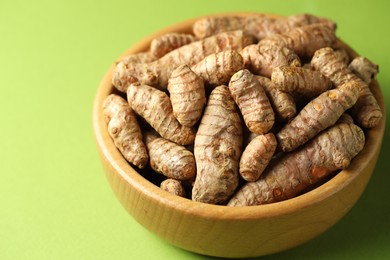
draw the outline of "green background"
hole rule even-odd
[[[92,130],[92,104],[97,87],[105,72],[116,58],[131,45],[154,31],[185,19],[218,12],[245,11],[264,12],[287,15],[306,12],[328,17],[338,22],[338,35],[362,55],[368,57],[380,65],[379,79],[385,98],[385,103],[390,104],[390,51],[389,47],[390,7],[386,0],[357,1],[327,0],[316,1],[292,0],[188,1],[168,0],[162,1],[122,0],[99,1],[63,0],[40,1],[0,0],[0,194],[0,259],[157,259],[205,259],[206,257],[184,251],[163,241],[142,227],[129,216],[114,196],[105,178],[97,153]],[[389,128],[387,124],[382,151],[374,174],[363,196],[346,217],[324,234],[301,246],[269,257],[270,259],[390,259],[390,205],[388,192],[390,160],[386,159],[390,152]]]

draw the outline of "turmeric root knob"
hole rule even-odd
[[[173,115],[171,102],[168,96],[163,92],[150,86],[131,84],[127,90],[128,101],[133,110],[147,121],[162,137],[182,145],[192,144],[195,137],[195,130],[189,127],[182,126]]]
[[[243,58],[244,62],[245,68],[249,69],[252,73],[257,74],[263,76],[270,77],[273,69],[277,67],[285,65],[296,66],[301,66],[300,58],[291,50],[283,46],[275,44],[271,42],[263,42],[261,41],[257,44],[253,44],[246,47],[242,49],[241,54]]]
[[[223,32],[234,30],[243,30],[245,23],[245,18],[238,16],[224,16],[220,17],[206,17],[198,20],[194,23],[193,27],[193,31],[197,38],[205,38],[218,33]]]
[[[306,188],[338,170],[348,167],[352,159],[363,149],[365,141],[364,132],[357,126],[353,124],[338,124],[330,128],[318,135],[312,140],[296,151],[287,154],[264,172],[262,177],[255,182],[247,182],[230,200],[227,206],[248,206],[266,204],[288,199],[296,196]]]
[[[182,184],[179,180],[171,179],[167,179],[163,181],[162,181],[160,185],[160,188],[172,194],[177,196],[184,197],[186,196],[186,193],[184,188]]]
[[[296,108],[296,104],[294,98],[288,93],[282,91],[275,86],[269,78],[261,76],[255,76],[265,91],[268,97],[272,107],[275,113],[275,119],[281,121],[288,121],[295,116],[297,112]]]
[[[351,108],[357,101],[359,93],[354,81],[348,82],[342,85],[337,89],[332,89],[327,91],[310,101],[298,114],[298,115],[289,122],[276,134],[280,148],[285,152],[293,150],[306,142],[328,127],[333,125],[347,109]]]
[[[238,163],[241,154],[242,144],[242,131],[241,120],[233,99],[230,94],[229,89],[225,86],[217,86],[211,93],[198,129],[195,140],[194,151],[196,162],[197,173],[192,193],[192,199],[196,201],[214,204],[220,204],[227,200],[233,193],[238,185],[239,180]]]
[[[160,58],[169,52],[180,47],[195,41],[195,37],[194,36],[190,34],[174,33],[168,33],[163,35],[152,40],[150,47],[150,51],[153,56],[157,58]]]
[[[379,71],[379,66],[368,59],[364,57],[355,57],[351,62],[348,67],[352,72],[362,79],[365,83],[370,84],[371,82]]]
[[[320,72],[299,67],[283,66],[275,68],[272,72],[271,79],[275,86],[282,91],[292,94],[297,97],[301,96],[311,98],[315,97],[328,90],[332,88],[333,85],[331,81],[320,73]]]
[[[231,79],[229,85],[229,89],[232,96],[239,108],[244,119],[246,125],[250,131],[260,134],[267,133],[273,126],[275,119],[273,110],[266,94],[259,82],[256,78],[250,71],[245,69],[246,70],[241,70],[234,74]]]
[[[150,161],[150,165],[153,170],[169,178],[180,180],[186,180],[190,179],[195,176],[196,171],[195,168],[195,159],[193,154],[184,147],[165,139],[160,137],[154,138],[149,138],[150,133],[146,133],[145,140],[149,153]]]
[[[240,160],[240,164],[239,171],[242,178],[247,181],[256,181],[260,176],[270,161],[275,151],[277,146],[277,142],[275,137],[273,133],[269,133],[264,135],[260,135],[254,138],[247,146],[243,152]]]
[[[170,94],[170,98],[174,115],[181,125],[191,127],[195,125],[201,117],[206,101],[205,91],[204,84],[203,80],[186,65],[182,65],[173,71],[169,80],[168,85],[168,90]]]
[[[210,55],[190,68],[202,78],[207,85],[212,86],[216,86],[220,85],[227,84],[234,73],[244,68],[243,60],[242,56],[237,52],[233,50],[227,50]]]
[[[272,42],[286,47],[292,50],[301,57],[312,57],[315,51],[322,48],[327,47],[332,47],[336,41],[335,28],[330,26],[326,23],[318,23],[314,24],[310,24],[295,28],[290,31],[283,34],[278,34],[272,35],[268,37],[263,40],[265,42]]]
[[[149,51],[147,52],[142,52],[134,54],[127,55],[122,58],[115,63],[118,64],[119,62],[123,62],[126,66],[134,66],[141,63],[146,63],[154,61],[156,59]]]
[[[126,160],[139,168],[144,168],[148,161],[149,157],[144,143],[143,143],[141,130],[138,124],[135,114],[128,104],[125,99],[115,94],[111,94],[103,101],[103,114],[108,125],[108,130],[109,134],[113,140],[115,145],[122,154]]]

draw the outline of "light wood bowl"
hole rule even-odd
[[[134,219],[151,231],[172,244],[190,251],[211,256],[226,257],[252,257],[276,253],[299,245],[321,234],[337,222],[352,208],[364,190],[373,172],[379,153],[384,133],[385,119],[377,127],[366,131],[366,143],[364,149],[358,156],[354,158],[349,168],[342,171],[325,183],[311,191],[292,199],[281,202],[266,205],[246,207],[232,207],[204,204],[176,196],[164,191],[138,173],[122,156],[113,143],[108,133],[106,124],[102,115],[102,103],[105,97],[115,91],[111,83],[113,64],[102,80],[95,98],[93,112],[93,125],[97,145],[107,178],[114,192],[124,207]],[[146,50],[154,37],[169,32],[190,32],[195,18],[169,27],[147,37],[127,50],[122,56]],[[379,85],[375,80],[371,85],[372,89],[385,115],[383,98]],[[348,49],[351,55],[357,55],[352,49]]]

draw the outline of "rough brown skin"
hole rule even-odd
[[[220,17],[207,17],[197,20],[193,25],[193,29],[194,35],[198,38],[202,39],[219,33],[228,31],[237,30],[243,30],[245,25],[245,18],[238,16],[222,16]]]
[[[349,124],[353,124],[354,122],[354,121],[351,115],[350,115],[346,112],[344,113],[343,113],[337,121],[336,124],[343,123]]]
[[[240,16],[231,16],[207,17],[196,21],[193,26],[193,33],[199,38],[204,38],[220,32],[234,30],[243,30],[250,34],[254,35],[259,40],[260,40],[267,36],[277,33],[284,33],[289,31],[294,28],[309,24],[318,23],[326,23],[335,28],[335,23],[327,19],[307,14],[300,14],[291,16],[284,18],[273,18],[260,13],[259,15],[253,15],[244,17]]]
[[[249,206],[266,204],[289,199],[296,196],[306,188],[338,170],[347,168],[354,157],[363,149],[365,141],[364,132],[357,126],[353,124],[338,124],[328,129],[317,136],[303,147],[278,159],[278,162],[267,168],[258,181],[245,184],[229,201],[228,206]]]
[[[133,110],[142,117],[164,138],[182,145],[192,144],[195,137],[195,131],[193,128],[182,126],[173,115],[171,102],[168,96],[163,92],[150,86],[139,84],[132,84],[128,87],[127,94],[128,102]]]
[[[327,18],[313,15],[305,13],[301,14],[293,15],[287,17],[287,22],[280,25],[281,29],[279,29],[279,33],[287,32],[294,28],[301,27],[306,25],[315,24],[325,24],[329,27],[335,30],[337,26],[335,22]]]
[[[300,97],[313,98],[330,89],[334,86],[328,78],[324,76],[318,71],[307,69],[301,67],[281,66],[276,68],[272,72],[271,79],[274,85],[280,90],[291,94],[296,97]]]
[[[128,86],[132,83],[138,82],[156,87],[162,90],[166,90],[169,77],[174,69],[183,64],[191,66],[197,63],[209,55],[226,50],[239,50],[248,45],[254,43],[254,38],[250,35],[245,34],[243,31],[232,31],[228,32],[225,32],[197,41],[191,43],[178,48],[168,53],[159,59],[151,63],[139,64],[139,66],[129,66],[122,62],[119,62],[116,66],[113,71],[112,83],[119,91],[126,92]]]
[[[266,93],[269,99],[275,113],[276,120],[284,122],[289,120],[295,116],[297,112],[296,108],[296,104],[294,98],[288,93],[283,92],[277,88],[275,86],[269,78],[261,76],[256,76],[257,80],[259,81]]]
[[[192,127],[198,122],[201,117],[204,107],[206,103],[206,99],[204,83],[203,79],[194,72],[186,65],[182,65],[175,69],[172,73],[170,78],[168,82],[168,90],[170,94],[170,98],[172,105],[173,110],[173,114],[182,126]]]
[[[212,204],[220,204],[227,200],[233,193],[238,185],[239,179],[238,165],[242,150],[242,129],[240,116],[232,97],[227,86],[217,86],[211,93],[195,139],[194,152],[196,161],[197,173],[192,193],[192,200]]]
[[[145,133],[145,142],[149,153],[150,163],[151,168],[155,171],[169,178],[180,180],[188,180],[194,177],[196,173],[196,168],[194,155],[188,150],[183,146],[177,144],[166,139],[160,137],[156,137],[149,133]]]
[[[189,34],[177,33],[167,33],[152,40],[150,47],[150,51],[153,56],[157,58],[160,58],[169,52],[175,49],[195,41],[196,39],[193,35]]]
[[[115,71],[119,68],[125,68],[129,70],[137,70],[139,66],[144,66],[143,64],[149,63],[154,61],[157,59],[151,54],[150,50],[146,52],[142,52],[128,55],[115,62],[115,64],[116,68],[115,68],[112,76],[114,77],[118,76],[117,71]],[[123,89],[121,89],[122,92],[126,92],[124,87]]]
[[[343,48],[337,48],[339,49],[334,49],[335,52],[344,63],[348,64],[350,62],[350,58],[348,52]]]
[[[227,84],[234,73],[244,68],[243,57],[235,50],[227,50],[210,55],[190,68],[202,78],[207,86],[211,86],[213,87],[221,85]]]
[[[359,92],[354,81],[343,84],[336,89],[328,90],[312,100],[289,122],[276,134],[279,146],[283,152],[287,152],[291,151],[310,140],[323,130],[335,124],[336,122],[344,112],[355,104],[359,96]]]
[[[368,86],[375,77],[379,71],[379,66],[368,59],[364,57],[355,57],[351,62],[348,67],[352,72],[362,79]]]
[[[171,179],[166,179],[160,183],[160,188],[174,195],[182,197],[186,197],[186,193],[184,188],[182,184],[179,180]]]
[[[348,66],[332,48],[326,47],[328,48],[323,48],[316,51],[311,61],[313,67],[331,80],[336,87],[348,81],[354,81],[360,92],[358,101],[352,109],[351,114],[354,118],[357,124],[363,127],[370,128],[376,126],[383,119],[383,115],[381,110],[367,83],[366,83],[352,72],[348,67]]]
[[[294,52],[280,45],[276,44],[272,42],[259,42],[261,43],[249,45],[242,49],[241,54],[244,60],[245,68],[249,69],[252,73],[266,77],[270,77],[273,69],[277,67],[285,65],[296,66],[301,66],[300,59]]]
[[[329,47],[325,47],[327,48],[322,48],[316,51],[311,60],[311,64],[316,70],[321,72],[325,76],[329,78],[334,84],[336,87],[348,81],[355,80],[359,78],[348,69],[348,65],[342,57],[333,49]],[[361,84],[359,84],[359,87],[362,88]]]
[[[272,35],[262,40],[262,41],[267,42],[272,42],[286,47],[294,51],[298,56],[303,57],[312,57],[315,51],[321,48],[328,47],[332,47],[336,42],[337,38],[335,34],[335,29],[331,27],[324,23],[318,23],[316,24],[311,24],[300,27],[295,28],[290,31],[283,34],[278,34]]]
[[[136,118],[135,114],[128,104],[126,100],[115,94],[111,94],[103,101],[103,114],[108,125],[108,130],[109,134],[113,140],[115,145],[122,154],[126,160],[139,168],[144,168],[148,162],[148,154],[144,143],[142,139],[142,134]]]
[[[337,48],[339,49],[334,49],[335,52],[344,63],[349,63],[350,59],[348,52],[343,48]],[[315,71],[316,70],[313,65],[309,62],[302,65],[302,67],[306,69],[313,70]],[[339,42],[336,42],[336,46],[337,44]]]
[[[275,116],[271,105],[265,91],[256,78],[249,70],[245,69],[239,71],[232,76],[229,85],[229,90],[233,98],[240,110],[246,125],[251,132],[262,134],[267,133],[272,127],[275,121]]]
[[[277,146],[277,142],[275,137],[273,133],[268,133],[264,135],[259,135],[252,140],[245,148],[240,159],[239,172],[242,178],[247,181],[256,181],[260,176],[270,161],[275,151]]]
[[[137,64],[144,63],[148,63],[153,61],[157,59],[152,55],[150,51],[146,51],[148,52],[142,52],[134,54],[131,54],[124,57],[117,61],[116,64],[117,64],[120,62],[122,62],[128,66],[134,66]]]
[[[315,16],[308,14],[297,14],[299,15],[294,15],[283,18],[277,19],[273,18],[263,19],[259,19],[255,16],[249,17],[247,18],[246,25],[244,30],[254,35],[259,40],[263,39],[276,34],[283,34],[288,33],[296,28],[312,24],[325,24],[332,28],[336,29],[336,24],[328,19],[321,17]]]

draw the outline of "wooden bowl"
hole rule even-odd
[[[102,115],[102,103],[105,97],[115,91],[111,83],[112,65],[101,82],[95,98],[93,112],[93,125],[97,145],[107,178],[114,192],[124,207],[134,219],[151,231],[172,244],[190,251],[211,256],[226,257],[252,257],[276,253],[299,245],[321,234],[333,225],[353,207],[365,188],[373,172],[379,153],[384,133],[385,117],[377,127],[366,131],[366,143],[363,151],[354,158],[349,168],[342,171],[325,183],[311,191],[292,199],[267,205],[244,207],[231,207],[205,204],[176,196],[164,191],[138,173],[122,156],[113,143],[108,133],[106,124]],[[122,56],[146,50],[154,37],[169,32],[191,32],[191,27],[195,18],[172,26],[162,30],[140,41],[125,52]],[[375,80],[371,87],[385,115],[383,98],[379,85]],[[349,49],[351,54],[356,55],[354,51]]]

